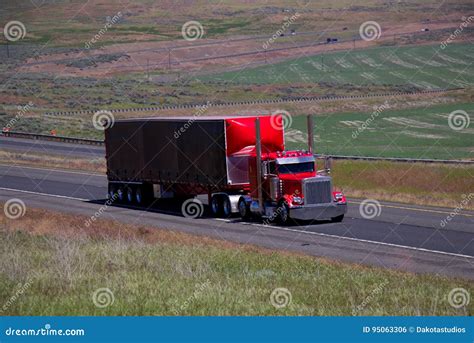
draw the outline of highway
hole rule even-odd
[[[323,222],[290,226],[266,225],[260,221],[242,222],[240,218],[220,219],[206,217],[198,219],[184,218],[180,212],[180,205],[167,202],[158,203],[148,210],[113,205],[107,208],[101,218],[207,236],[239,243],[255,245],[277,250],[287,250],[340,261],[420,273],[429,273],[474,279],[474,212],[465,211],[455,216],[443,229],[439,223],[450,215],[450,209],[425,207],[383,202],[380,215],[372,219],[364,219],[359,212],[360,200],[351,199],[348,213],[342,223]],[[0,165],[0,201],[4,202],[12,198],[21,198],[28,207],[49,209],[89,217],[104,205],[107,184],[106,175],[18,166]],[[102,148],[85,146],[96,153]],[[42,144],[65,146],[60,143],[42,142]],[[76,150],[73,154],[82,154],[86,151]]]
[[[0,135],[0,149],[7,151],[25,153],[31,152],[32,153],[38,153],[52,155],[57,155],[65,157],[95,158],[104,157],[105,153],[105,149],[103,146],[83,145],[59,142],[40,140],[35,140],[24,138],[13,138],[5,137]]]

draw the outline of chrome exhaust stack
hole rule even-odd
[[[262,156],[261,158],[262,152],[261,141],[260,118],[256,118],[255,122],[256,134],[256,144],[255,142],[256,150],[256,163],[257,181],[258,203],[259,210],[262,214],[263,210],[263,196],[262,189],[263,191],[262,182]]]

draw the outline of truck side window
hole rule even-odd
[[[269,174],[277,174],[276,169],[276,165],[274,161],[270,161],[268,164]]]

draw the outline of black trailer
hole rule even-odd
[[[116,121],[113,126],[105,130],[105,139],[108,182],[137,182],[187,184],[194,184],[206,187],[217,188],[227,185],[227,181],[225,130],[225,120],[220,118],[203,118],[185,117],[175,118],[166,117],[162,118],[151,118]]]

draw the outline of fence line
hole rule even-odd
[[[140,108],[116,109],[109,110],[110,112],[115,113],[144,112],[165,110],[186,109],[197,108],[205,106],[208,107],[222,107],[247,105],[270,104],[286,103],[309,102],[339,100],[349,100],[365,98],[411,95],[438,93],[465,89],[463,88],[450,88],[448,89],[441,89],[427,90],[408,92],[391,92],[362,95],[336,96],[306,97],[300,97],[289,99],[265,99],[249,101],[230,102],[189,104],[168,106],[160,106]],[[97,111],[89,110],[85,110],[81,111],[46,112],[43,116],[66,116],[88,114],[93,114]]]

